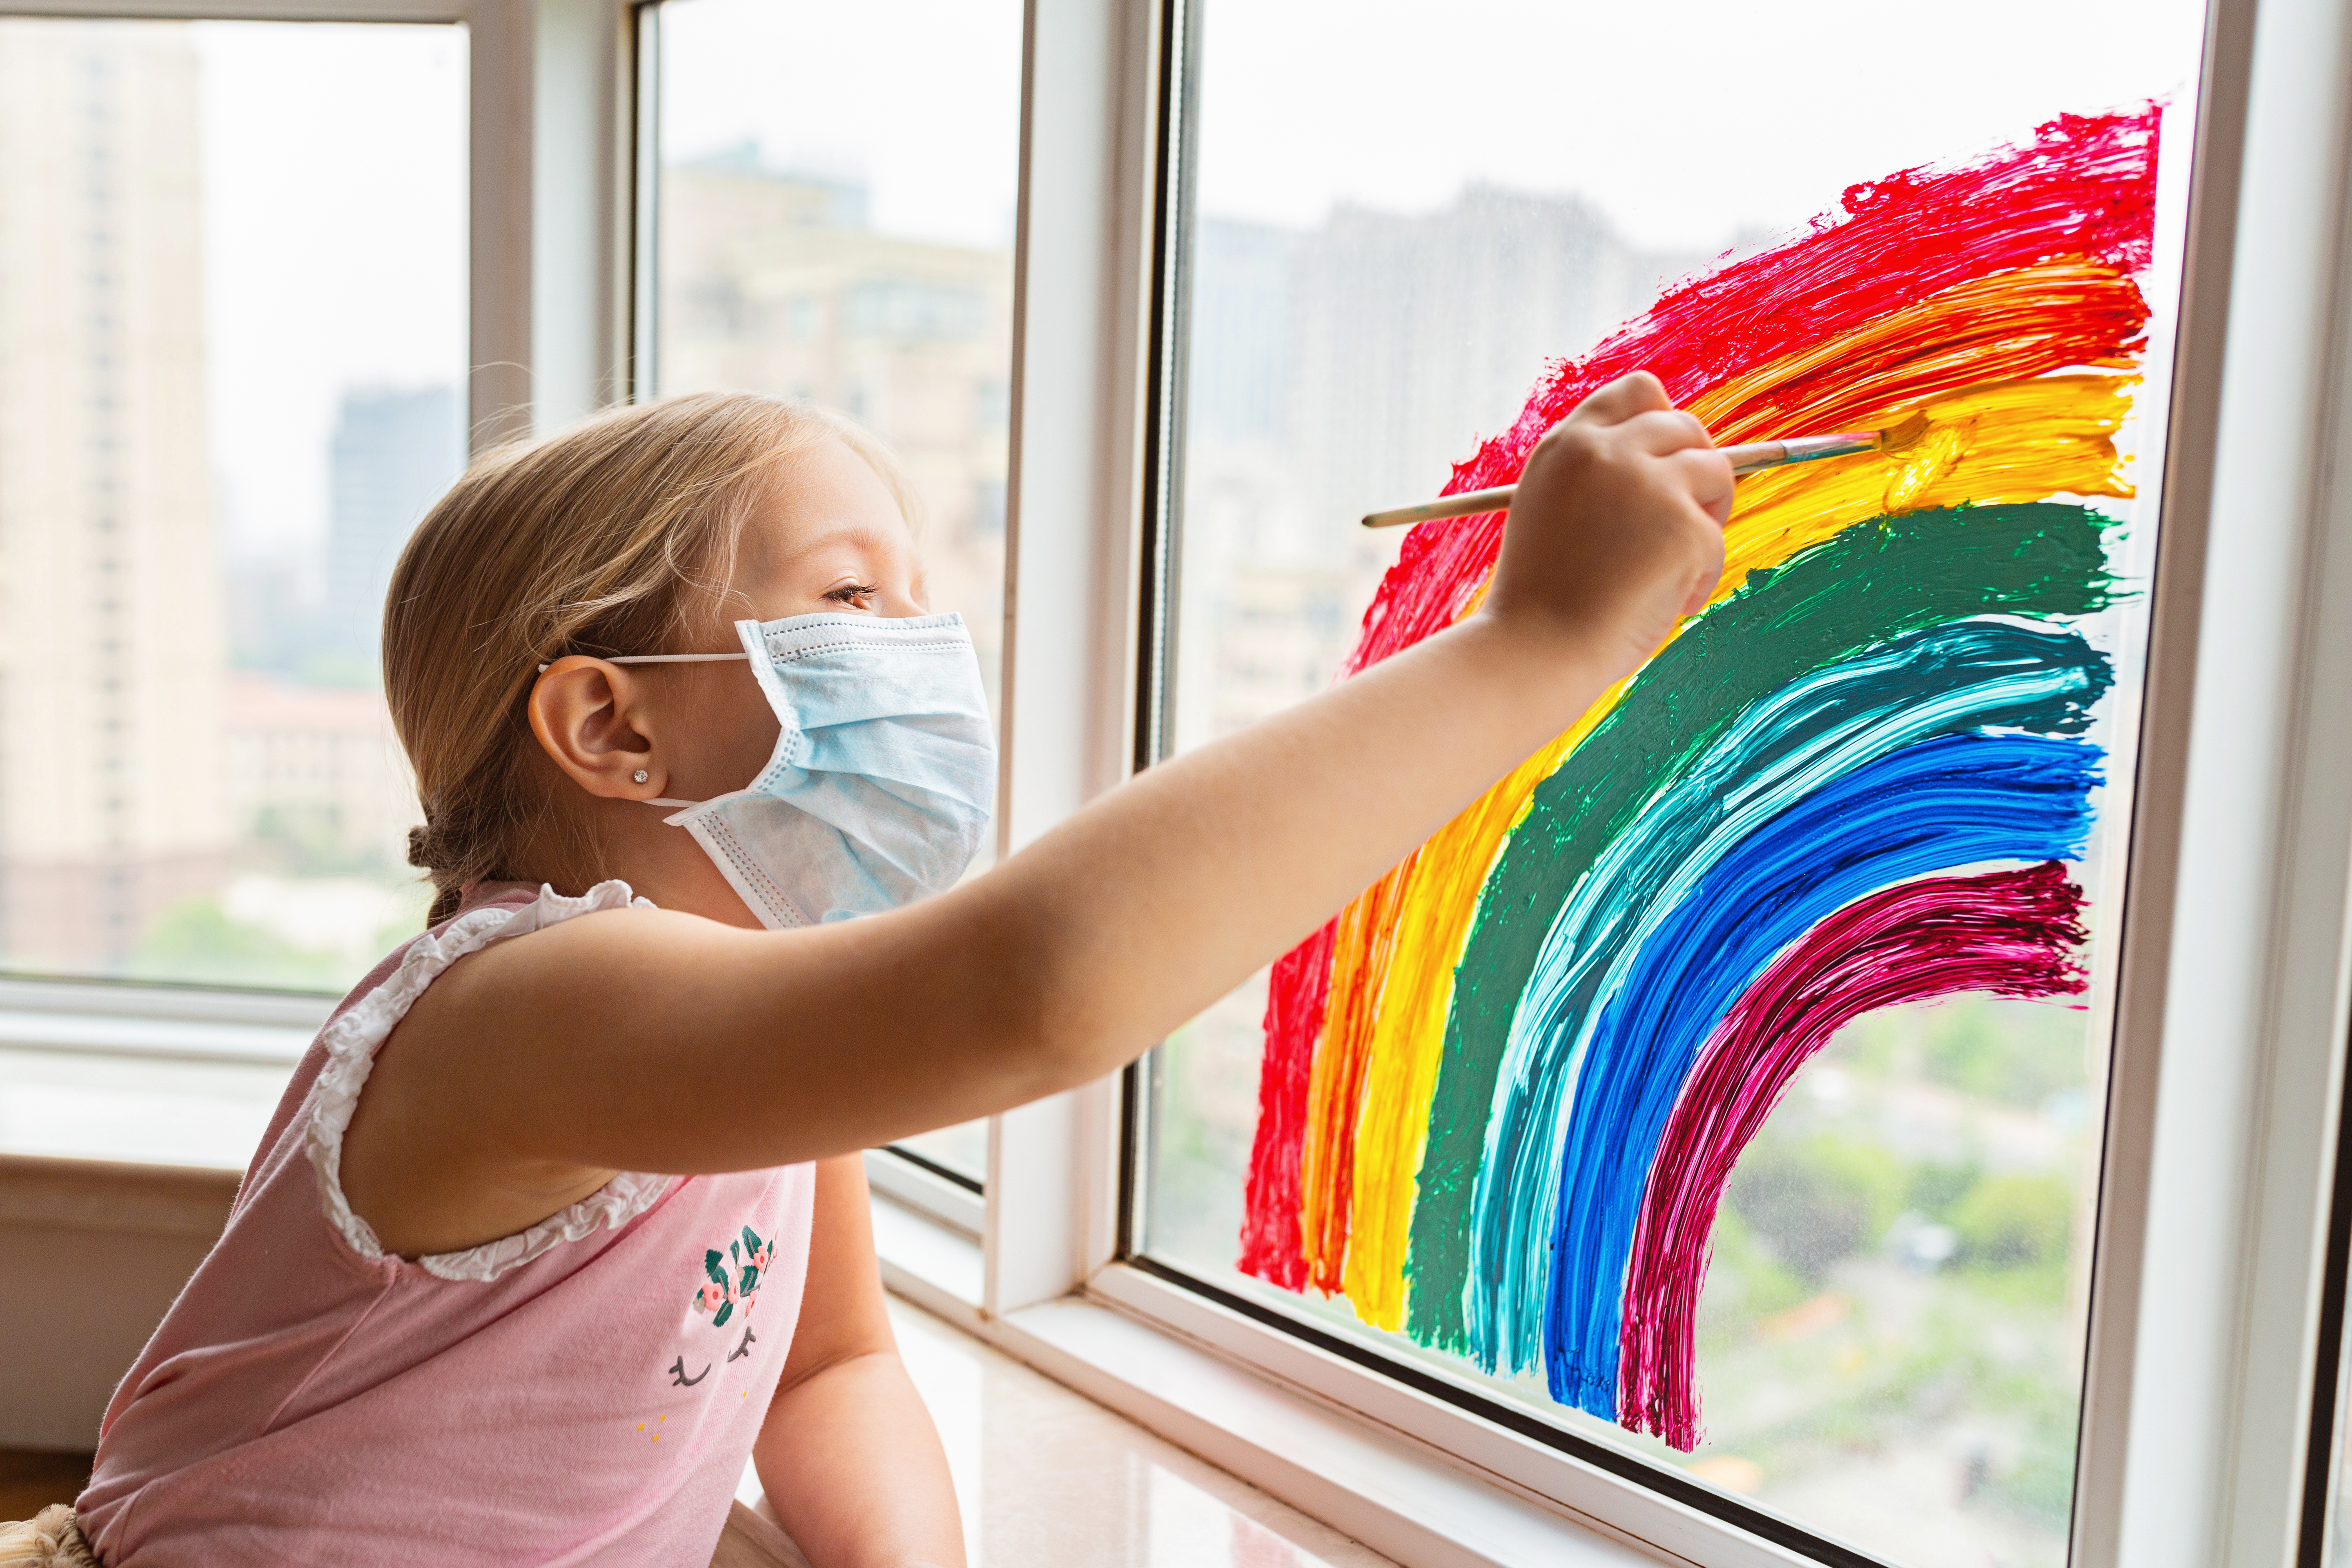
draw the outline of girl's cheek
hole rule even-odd
[[[671,795],[700,799],[746,787],[772,758],[782,726],[746,665],[732,663],[710,667],[719,673],[698,702],[688,710],[676,735],[670,766],[674,780]]]

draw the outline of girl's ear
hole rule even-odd
[[[649,800],[664,795],[668,766],[655,736],[659,726],[649,701],[646,684],[625,667],[583,655],[561,658],[541,672],[530,695],[527,710],[531,731],[544,751],[566,774],[591,795],[607,798]]]

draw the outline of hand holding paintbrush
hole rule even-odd
[[[1915,443],[1927,426],[1924,416],[1915,416],[1884,430],[1786,438],[1720,448],[1738,476],[1789,465],[1875,451],[1898,449]],[[1365,528],[1390,527],[1508,510],[1517,487],[1514,484],[1444,496],[1431,502],[1371,512],[1360,520]]]

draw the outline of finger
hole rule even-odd
[[[1570,415],[1571,418],[1594,420],[1614,425],[1645,413],[1672,407],[1660,379],[1647,371],[1635,371],[1611,382],[1589,395]]]
[[[1693,540],[1700,552],[1699,562],[1694,566],[1689,588],[1681,613],[1685,616],[1697,615],[1709,605],[1721,584],[1725,563],[1722,533],[1711,528]]]
[[[1661,458],[1686,448],[1713,449],[1713,441],[1703,425],[1693,414],[1671,408],[1646,412],[1623,422],[1620,429],[1643,451]]]
[[[1695,502],[1711,517],[1718,528],[1727,522],[1735,500],[1737,479],[1729,459],[1721,451],[1708,447],[1685,447],[1666,456],[1664,460]]]

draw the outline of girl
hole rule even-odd
[[[228,1227],[113,1397],[78,1530],[110,1568],[301,1563],[698,1564],[710,1560],[748,1457],[787,1531],[818,1568],[964,1562],[941,1448],[896,1356],[876,1275],[859,1150],[1082,1084],[1124,1064],[1298,939],[1632,670],[1716,585],[1733,479],[1699,425],[1637,374],[1591,397],[1533,452],[1485,604],[1457,625],[1305,704],[1117,788],[990,874],[956,885],[988,820],[996,763],[975,662],[958,617],[928,615],[905,481],[873,440],[833,418],[763,396],[711,394],[627,408],[478,461],[422,523],[396,571],[383,635],[385,689],[426,810],[414,848],[437,889],[427,931],[360,983],[304,1058],[244,1182]]]

